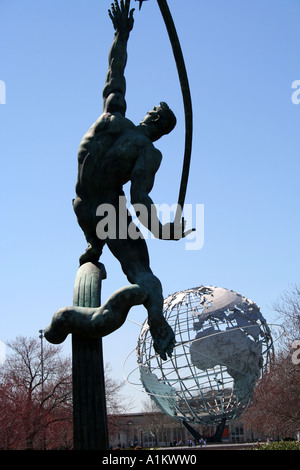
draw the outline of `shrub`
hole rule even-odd
[[[259,450],[300,450],[300,442],[292,441],[280,441],[278,442],[272,442],[268,444],[262,444],[255,449]]]

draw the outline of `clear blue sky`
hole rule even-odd
[[[269,323],[276,320],[271,306],[291,284],[299,282],[299,140],[300,106],[292,103],[292,82],[300,79],[300,0],[168,0],[185,57],[190,82],[194,115],[193,155],[186,202],[192,205],[205,204],[204,247],[197,251],[187,251],[185,242],[148,241],[152,269],[162,282],[165,295],[202,284],[232,289],[257,302]],[[6,104],[0,104],[1,172],[1,307],[0,339],[7,341],[19,335],[38,336],[38,330],[47,326],[57,308],[71,305],[73,286],[80,256],[87,245],[71,208],[77,174],[77,151],[81,138],[102,111],[101,95],[107,69],[107,58],[113,35],[113,29],[107,13],[111,1],[103,0],[26,0],[0,0],[1,80],[6,84]],[[178,120],[176,129],[156,144],[164,156],[152,195],[154,202],[172,204],[177,202],[184,146],[184,113],[178,78],[168,38],[156,1],[148,0],[139,12],[135,1],[135,26],[130,39],[126,72],[127,86],[127,117],[138,123],[149,109],[163,100],[174,110]],[[110,363],[115,377],[122,379],[122,363],[136,344],[139,327],[128,321],[121,329],[104,340],[105,361]],[[103,284],[102,300],[127,283],[116,260],[106,249],[102,259],[109,276]],[[141,324],[147,316],[144,308],[135,308],[128,316]],[[135,358],[132,354],[127,370],[135,368]],[[70,354],[70,339],[64,345],[65,354]]]

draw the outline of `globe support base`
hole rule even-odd
[[[221,442],[223,433],[225,426],[226,422],[226,418],[223,418],[221,422],[217,427],[215,434],[211,437],[206,437],[200,434],[189,424],[185,421],[182,421],[182,423],[185,427],[196,440],[198,443],[202,437],[204,439],[208,442]]]

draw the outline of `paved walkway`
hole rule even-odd
[[[185,446],[167,447],[157,448],[154,450],[163,450],[161,451],[170,450],[184,450],[184,451],[188,450],[192,452],[196,451],[207,450],[248,450],[253,448],[257,446],[257,443],[253,442],[251,443],[208,443],[205,447],[203,444],[202,448],[200,445],[194,446]]]

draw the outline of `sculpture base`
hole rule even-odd
[[[73,385],[73,418],[74,422],[73,427],[73,444],[74,450],[108,450],[108,435],[106,405],[104,372],[102,346],[102,338],[89,338],[79,335],[72,335],[72,363]],[[73,299],[73,305],[85,307],[100,307],[101,283],[106,276],[105,267],[100,263],[86,263],[79,268],[75,281]]]
[[[108,439],[104,374],[102,348],[102,340],[86,338],[76,335],[72,335],[72,346],[73,354],[72,358],[73,368],[73,442],[74,450],[108,450]]]

